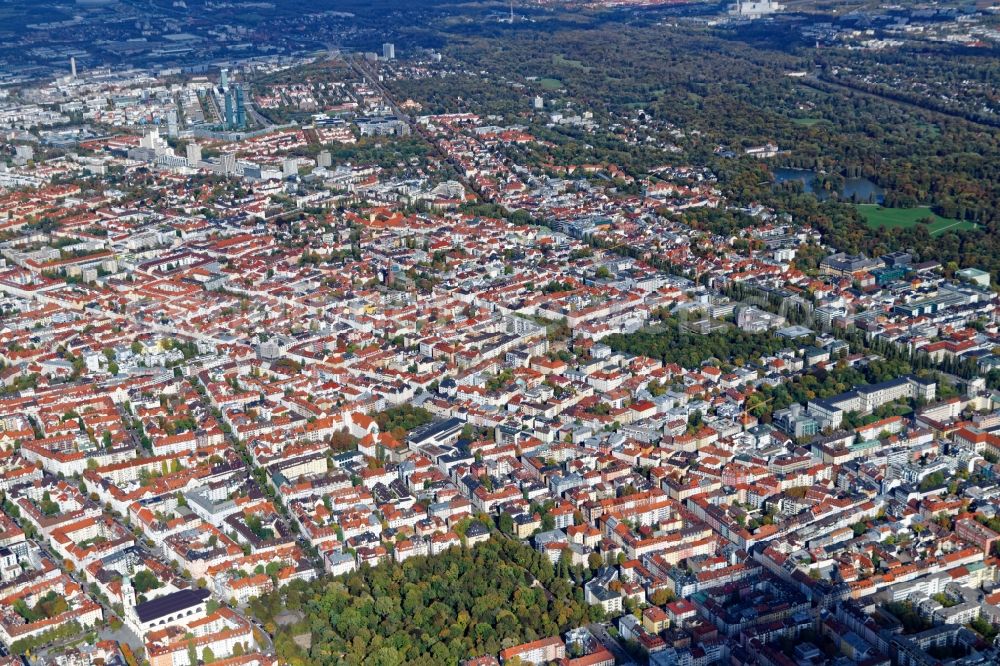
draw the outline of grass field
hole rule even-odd
[[[820,118],[792,118],[791,120],[794,124],[806,127],[811,127],[819,123],[829,122],[824,119]]]
[[[858,209],[870,227],[877,228],[887,227],[892,228],[908,228],[917,225],[919,220],[930,216],[934,221],[927,226],[928,232],[933,236],[950,231],[976,230],[977,225],[973,222],[944,218],[933,213],[929,207],[920,207],[901,209],[890,208],[869,204],[859,204]]]
[[[933,138],[937,138],[941,133],[940,127],[936,124],[924,123],[923,122],[918,124],[921,130],[925,131]]]
[[[555,65],[560,65],[582,69],[583,71],[588,72],[593,68],[584,65],[582,61],[569,58],[562,54],[554,54],[551,59]]]
[[[563,83],[557,79],[551,78],[543,78],[539,80],[539,83],[543,89],[551,91],[559,90],[563,88]]]

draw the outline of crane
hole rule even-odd
[[[744,405],[743,409],[741,413],[741,425],[746,423],[749,412],[748,405],[749,399],[752,395],[756,395],[756,392],[748,395],[744,401]],[[770,403],[774,400],[774,396],[768,398],[762,402],[757,403],[754,407],[766,405]]]

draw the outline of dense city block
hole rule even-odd
[[[759,2],[309,2],[109,1],[24,3],[0,6],[0,666],[310,666],[314,664],[915,666],[1000,664],[1000,115],[1000,17],[990,2],[883,3],[854,0]]]

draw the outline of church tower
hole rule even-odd
[[[129,614],[133,613],[136,605],[136,596],[135,591],[129,576],[124,576],[122,580],[122,585],[121,594],[123,601],[123,605],[125,612]]]

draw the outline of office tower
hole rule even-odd
[[[287,179],[298,175],[298,160],[293,158],[294,159],[285,159],[283,162],[283,177]]]
[[[383,43],[383,58],[387,60],[395,59],[395,51],[393,43]]]
[[[15,146],[15,157],[14,162],[18,165],[23,165],[34,158],[33,146],[21,144]]]
[[[318,154],[317,159],[317,167],[328,168],[332,165],[332,160],[331,153],[327,150],[323,150]]]
[[[236,157],[235,153],[226,153],[221,156],[220,161],[223,176],[235,175],[236,171]]]
[[[220,86],[223,90],[227,90],[229,85],[228,78],[228,70],[224,68],[221,70],[220,81]]]
[[[140,140],[140,147],[156,151],[163,151],[167,146],[166,142],[160,137],[158,128],[154,127],[149,129]]]
[[[199,144],[195,143],[191,143],[186,145],[186,157],[188,166],[193,167],[197,167],[202,160],[201,148]]]
[[[225,116],[224,121],[226,129],[232,129],[235,124],[235,116],[232,96],[228,91],[224,95],[224,114]]]
[[[167,114],[168,136],[172,137],[176,137],[178,134],[178,125],[177,110],[170,110]]]
[[[244,129],[246,126],[246,113],[243,87],[238,85],[234,87],[235,109],[235,126],[239,129]]]
[[[534,108],[537,110],[542,110],[544,107],[544,99],[540,96],[536,96],[534,99]]]
[[[77,76],[77,70],[75,57],[71,57],[70,59],[71,77],[75,79]]]

